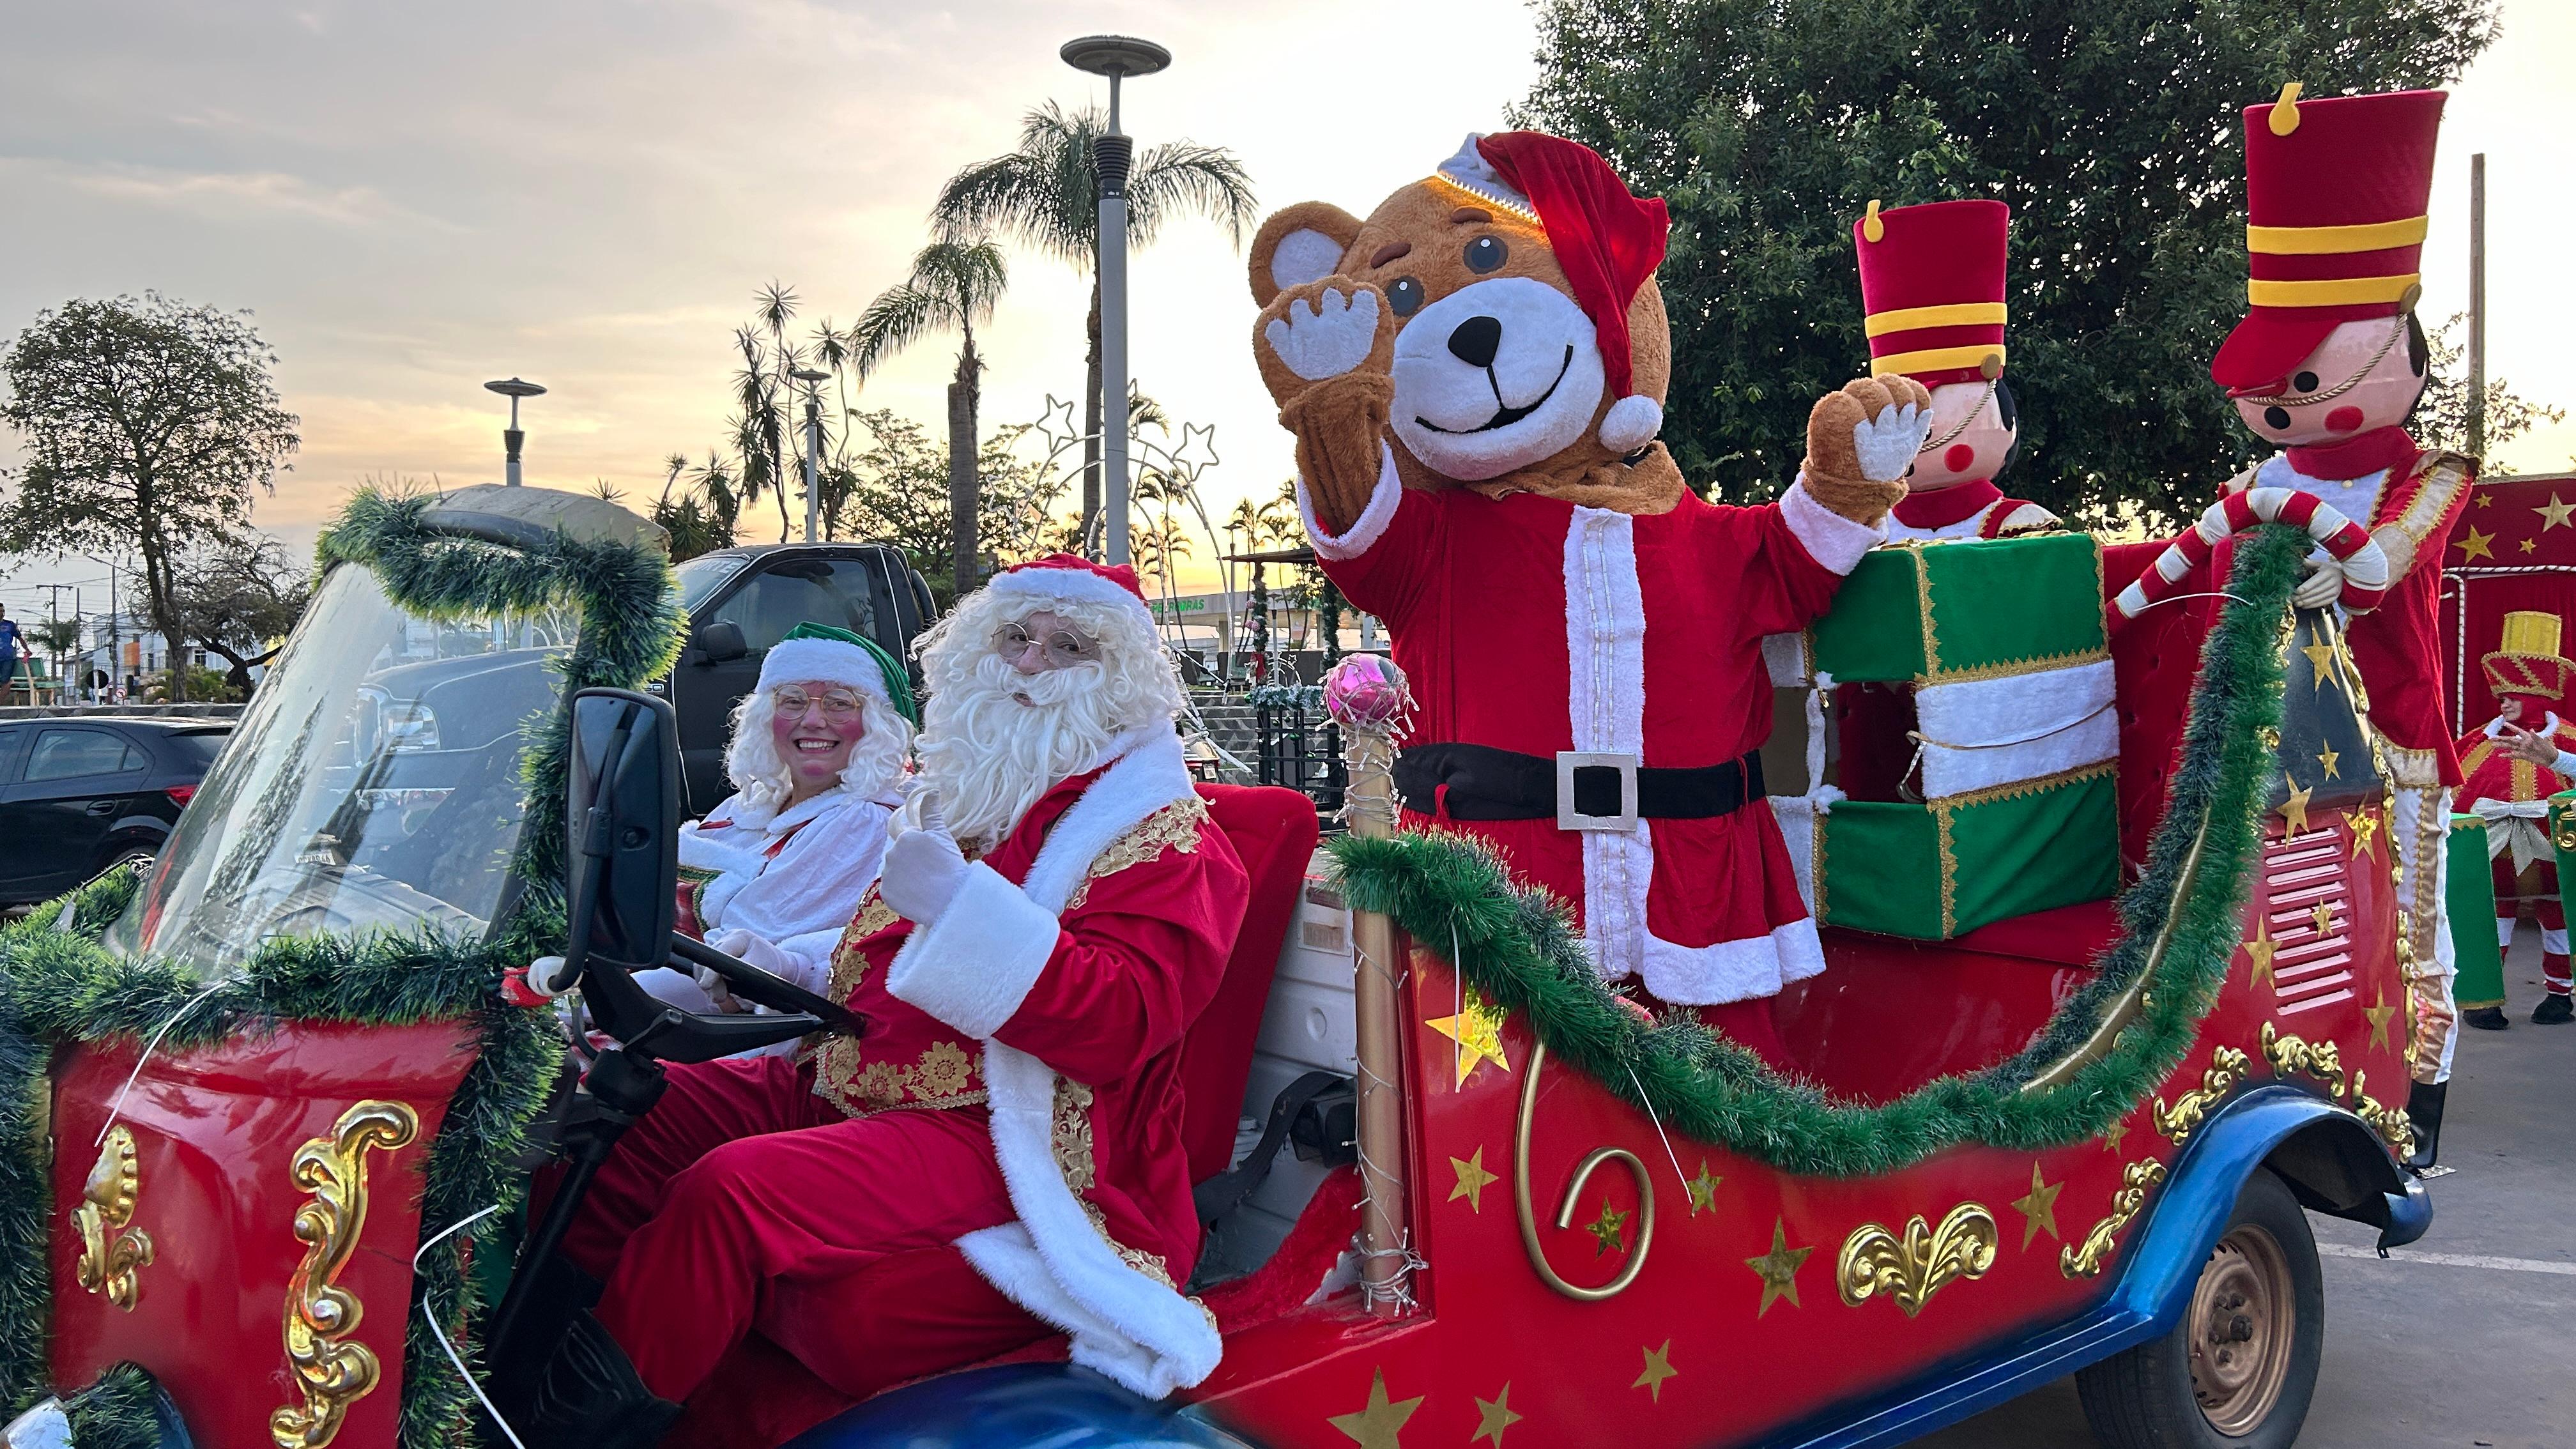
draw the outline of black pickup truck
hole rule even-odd
[[[701,815],[731,793],[723,769],[728,714],[756,682],[764,653],[800,622],[815,622],[863,634],[910,663],[909,646],[936,614],[931,590],[898,549],[884,544],[821,543],[741,546],[701,554],[676,566],[688,626],[687,643],[672,673],[650,687],[668,695],[677,713],[689,815]]]

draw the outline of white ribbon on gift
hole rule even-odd
[[[2517,875],[2536,861],[2556,859],[2545,823],[2549,805],[2548,800],[2514,801],[2480,798],[2469,807],[2487,823],[2490,860],[2511,850]]]

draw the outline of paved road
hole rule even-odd
[[[2576,1443],[2576,1149],[2576,1024],[2536,1029],[2527,1019],[2540,994],[2537,932],[2526,923],[2509,958],[2510,1031],[2465,1033],[2457,1058],[2442,1157],[2459,1170],[2430,1182],[2437,1214],[2428,1237],[2388,1262],[2372,1254],[2373,1231],[2341,1220],[2312,1217],[2324,1257],[2328,1334],[2318,1394],[2299,1442],[2306,1449],[2563,1449]],[[2070,1377],[1918,1443],[1918,1449],[2095,1449]],[[2453,1261],[2407,1260],[2409,1253]]]

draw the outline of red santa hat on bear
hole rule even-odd
[[[1611,404],[1597,429],[1600,442],[1614,453],[1629,453],[1651,441],[1661,428],[1661,400],[1634,392],[1628,310],[1638,291],[1664,259],[1670,224],[1664,200],[1636,197],[1598,153],[1579,143],[1542,133],[1522,131],[1489,135],[1471,134],[1456,155],[1438,166],[1436,178],[1541,227],[1579,305],[1593,322]]]

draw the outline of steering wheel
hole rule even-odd
[[[724,980],[734,996],[783,1013],[806,1013],[823,1021],[825,1031],[862,1038],[868,1031],[868,1020],[837,1002],[805,989],[755,965],[718,950],[697,939],[674,930],[669,948],[672,958],[710,971]]]

